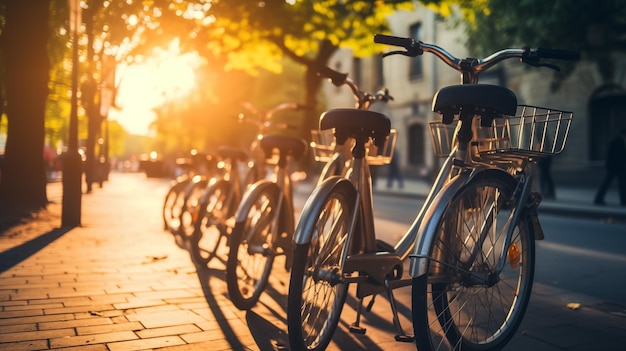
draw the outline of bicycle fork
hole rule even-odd
[[[476,284],[485,285],[489,285],[497,282],[499,276],[507,262],[507,258],[511,255],[512,250],[511,243],[516,225],[522,218],[522,216],[530,216],[534,231],[537,237],[543,238],[543,233],[539,224],[536,211],[542,197],[539,194],[531,192],[532,178],[529,174],[522,172],[519,176],[519,180],[513,194],[513,209],[506,221],[508,224],[502,245],[502,249],[496,266],[495,271],[486,276],[481,276],[474,272],[469,272],[471,281]],[[496,211],[495,206],[501,206],[506,205],[501,201],[497,201],[490,205],[489,214],[483,224],[476,244],[468,260],[467,268],[472,267],[473,263],[480,254],[485,241],[491,228]]]

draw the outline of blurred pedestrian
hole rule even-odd
[[[399,158],[398,154],[395,149],[390,163],[388,167],[387,188],[392,188],[394,180],[398,180],[398,185],[400,189],[403,189],[404,182],[403,181],[403,177],[400,170],[399,163]]]
[[[626,128],[622,128],[619,133],[609,144],[606,156],[606,171],[605,176],[599,188],[595,198],[594,203],[598,205],[605,205],[604,197],[614,177],[617,178],[618,184],[620,203],[622,206],[626,206]]]
[[[537,160],[537,164],[539,176],[539,191],[544,199],[555,200],[555,187],[551,172],[551,165],[552,161],[551,157],[542,157]]]

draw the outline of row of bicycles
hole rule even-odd
[[[372,94],[362,91],[348,76],[323,66],[317,71],[337,86],[350,87],[357,107],[328,110],[320,116],[320,129],[312,132],[312,144],[286,135],[265,133],[275,109],[261,115],[257,121],[261,137],[253,141],[249,152],[228,148],[218,150],[216,174],[180,179],[167,195],[163,211],[165,224],[190,251],[197,263],[206,264],[222,252],[227,255],[226,273],[229,297],[239,309],[251,309],[266,286],[276,257],[285,257],[282,263],[290,274],[287,315],[290,350],[325,350],[332,340],[352,283],[359,302],[351,332],[364,333],[360,320],[364,308],[370,309],[376,295],[384,294],[390,303],[390,314],[397,331],[396,341],[414,342],[418,350],[501,350],[513,337],[525,313],[531,293],[535,264],[535,241],[545,237],[536,213],[542,196],[532,191],[534,161],[563,151],[573,116],[572,112],[518,104],[516,94],[504,87],[477,83],[480,73],[507,59],[517,59],[530,66],[560,69],[551,60],[578,60],[578,52],[540,48],[505,49],[484,58],[457,58],[439,46],[404,38],[376,34],[374,42],[399,48],[383,54],[415,57],[430,52],[461,75],[461,84],[440,88],[433,100],[433,111],[441,115],[441,119],[430,123],[431,139],[436,155],[445,158],[429,193],[407,231],[395,245],[381,241],[376,235],[370,166],[390,163],[397,134],[386,115],[369,109],[374,102],[392,100],[386,88]],[[318,181],[298,217],[294,214],[292,189],[287,160],[301,158],[310,147],[318,160],[325,162]],[[401,326],[393,290],[411,286],[412,333],[407,333]],[[301,105],[283,104],[276,109],[299,109]],[[245,164],[246,175],[240,176],[241,164]]]

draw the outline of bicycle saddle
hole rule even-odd
[[[238,160],[242,161],[247,159],[248,157],[247,153],[244,151],[238,148],[229,146],[220,146],[218,149],[218,154],[223,158]]]
[[[391,126],[389,117],[381,113],[368,110],[364,110],[341,108],[329,110],[323,113],[320,118],[320,130],[336,128],[336,132],[337,144],[344,144],[346,137],[368,136],[372,138],[376,146],[380,147],[384,145],[385,139],[390,133]]]
[[[308,145],[303,139],[297,137],[281,135],[264,135],[260,142],[261,146],[268,157],[271,157],[273,149],[279,149],[281,153],[285,152],[290,155],[296,159],[298,159],[306,153]]]
[[[433,100],[432,111],[443,114],[443,123],[448,124],[453,121],[454,115],[459,114],[461,110],[469,109],[473,110],[474,114],[487,117],[487,125],[491,124],[492,119],[501,115],[515,115],[517,107],[517,99],[514,93],[508,89],[500,86],[480,84],[469,84],[465,85],[454,85],[442,88],[436,94]]]

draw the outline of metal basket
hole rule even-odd
[[[516,157],[527,158],[551,156],[562,152],[566,143],[573,116],[572,112],[558,110],[547,108],[524,105],[519,105],[515,116],[507,116],[501,119],[495,119],[491,127],[485,128],[479,128],[479,135],[476,141],[480,158],[486,158],[491,159]]]
[[[310,147],[313,152],[314,157],[316,161],[323,162],[328,162],[331,158],[335,150],[336,143],[334,134],[332,129],[327,130],[311,130],[311,140]]]
[[[431,141],[434,153],[436,157],[446,157],[450,154],[456,133],[457,126],[459,125],[457,120],[450,124],[445,124],[440,121],[434,122],[429,122]]]
[[[563,151],[568,135],[573,113],[565,111],[525,105],[519,105],[515,116],[504,116],[504,118],[496,118],[490,127],[480,127],[475,129],[477,132],[471,144],[477,148],[479,158],[494,160],[506,158],[524,158],[543,157],[558,154]],[[447,157],[451,151],[455,136],[458,121],[452,124],[446,125],[441,122],[433,122],[429,123],[432,144],[435,155],[439,157]],[[479,118],[475,122],[480,125]]]
[[[316,161],[324,162],[328,162],[331,158],[335,151],[336,142],[332,128],[327,130],[312,130],[311,132],[312,140],[310,145]],[[393,128],[387,137],[384,145],[382,148],[378,148],[371,143],[371,141],[366,144],[367,152],[366,158],[369,164],[372,165],[382,165],[391,163],[397,138],[397,131]]]

